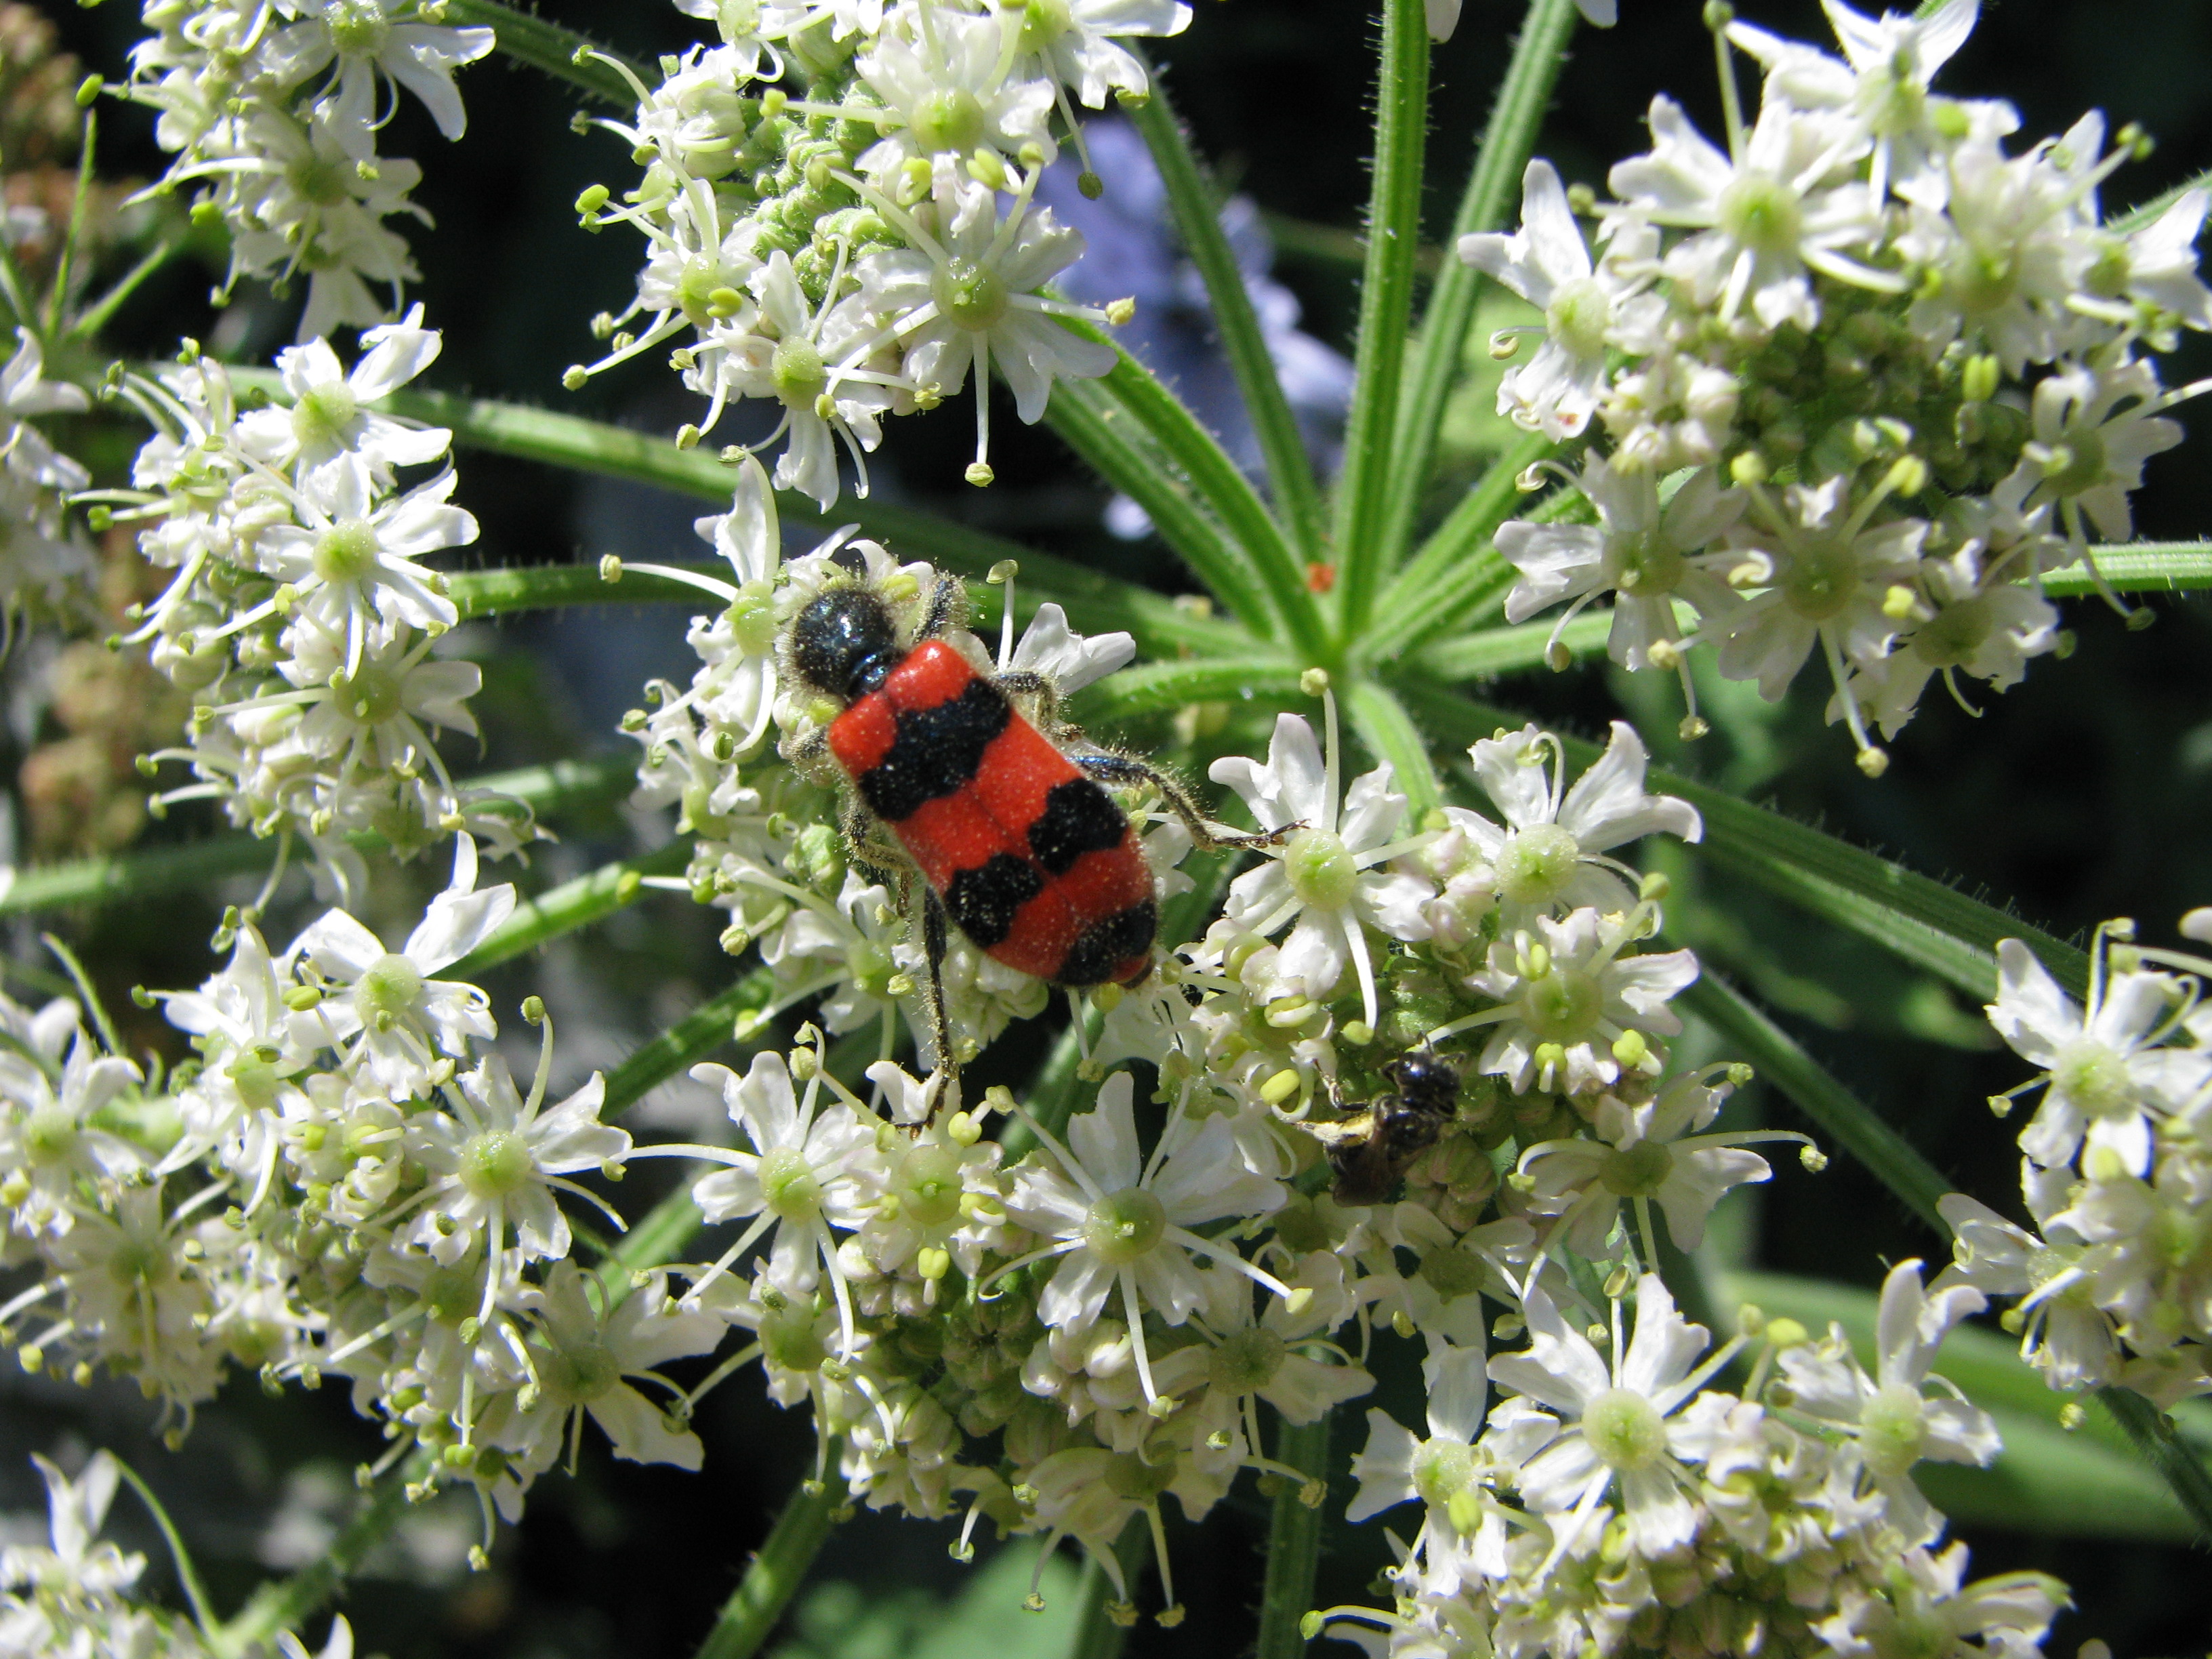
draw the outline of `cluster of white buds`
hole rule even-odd
[[[775,481],[828,505],[838,495],[841,445],[866,492],[866,453],[878,443],[882,417],[932,407],[976,377],[977,447],[969,480],[988,483],[989,374],[994,367],[1011,387],[1022,420],[1039,420],[1056,380],[1104,374],[1116,360],[1111,346],[1065,325],[1127,320],[1122,307],[1083,307],[1049,297],[1045,286],[1083,253],[1083,237],[1032,201],[1060,135],[1081,147],[1074,103],[1102,108],[1109,92],[1141,98],[1149,86],[1142,62],[1112,37],[1172,35],[1188,25],[1191,9],[1178,0],[1039,0],[1013,7],[963,0],[679,0],[680,10],[716,21],[721,43],[663,59],[659,86],[638,85],[635,121],[599,123],[630,143],[645,177],[617,198],[603,185],[586,189],[576,205],[587,228],[628,222],[651,245],[632,306],[594,323],[612,349],[598,363],[569,370],[568,384],[679,338],[671,360],[708,409],[678,440],[696,442],[734,399],[764,398],[778,410],[776,431],[755,447],[784,441]],[[1085,189],[1103,188],[1085,167]]]
[[[142,15],[150,34],[133,48],[126,98],[159,111],[156,142],[179,156],[154,191],[193,190],[193,222],[224,226],[231,240],[230,265],[218,301],[242,278],[270,279],[280,294],[304,276],[308,292],[297,338],[306,342],[343,326],[367,328],[398,313],[404,284],[420,278],[405,240],[386,221],[410,216],[428,224],[428,216],[408,199],[422,176],[416,161],[378,154],[378,131],[391,118],[400,88],[419,98],[448,140],[462,136],[466,117],[452,72],[494,49],[492,29],[443,27],[441,0],[147,0]]]
[[[183,744],[141,760],[149,775],[166,760],[189,765],[196,781],[154,798],[156,812],[181,799],[213,799],[238,826],[304,839],[339,892],[357,889],[363,870],[355,838],[372,832],[404,857],[465,829],[503,857],[536,834],[527,806],[509,798],[456,787],[432,742],[433,731],[477,732],[465,702],[482,684],[477,665],[437,656],[436,643],[459,617],[442,577],[416,561],[476,538],[476,520],[450,501],[457,479],[452,465],[403,489],[397,473],[446,458],[449,433],[374,412],[369,405],[412,379],[438,355],[441,336],[422,327],[419,306],[402,322],[367,331],[364,355],[349,373],[322,339],[280,353],[283,398],[242,410],[228,372],[188,343],[178,364],[152,378],[126,374],[115,388],[155,428],[135,462],[132,489],[87,492],[95,526],[143,522],[138,548],[152,565],[176,573],[124,642],[149,642],[153,664],[195,700]]]
[[[65,584],[91,569],[89,550],[65,514],[67,496],[90,481],[80,463],[57,450],[32,422],[32,417],[87,410],[90,401],[80,387],[44,379],[44,356],[37,339],[27,328],[17,328],[17,348],[0,374],[0,609],[11,627],[15,614],[32,607],[50,611],[59,602]]]
[[[2212,1389],[2212,1018],[2199,999],[2212,962],[2197,954],[2135,945],[2135,924],[2124,920],[2104,923],[2094,937],[2087,1007],[2069,999],[2021,940],[1999,945],[2000,990],[1988,1018],[2012,1049],[2043,1070],[1990,1104],[2003,1117],[2021,1095],[2042,1091],[2038,1109],[2021,1134],[2022,1194],[2035,1231],[2021,1228],[1966,1194],[1950,1194],[1941,1206],[1955,1235],[1955,1264],[1945,1279],[2016,1301],[2002,1318],[2052,1388],[2069,1392],[2114,1383],[2137,1390],[2162,1407]],[[2185,937],[2212,942],[2212,910],[2197,909],[2182,920]]]
[[[1747,1315],[1745,1333],[1709,1352],[1710,1333],[1683,1319],[1656,1274],[1635,1283],[1632,1334],[1624,1328],[1629,1274],[1608,1283],[1609,1316],[1583,1327],[1537,1287],[1521,1298],[1530,1346],[1485,1362],[1480,1349],[1434,1353],[1429,1362],[1426,1437],[1374,1411],[1351,1515],[1356,1519],[1419,1500],[1423,1520],[1394,1573],[1395,1609],[1340,1607],[1308,1616],[1308,1625],[1383,1656],[1696,1653],[1873,1659],[1927,1652],[2028,1659],[2068,1597],[2061,1583],[2031,1571],[1966,1583],[1966,1547],[1940,1547],[1944,1522],[1915,1486],[1910,1470],[1923,1460],[1986,1465],[2001,1449],[1993,1422],[1929,1370],[1950,1326],[1984,1304],[1972,1289],[1924,1292],[1917,1261],[1892,1270],[1881,1297],[1881,1347],[1869,1375],[1838,1326],[1817,1341],[1797,1322]],[[1748,1346],[1756,1354],[1741,1395],[1704,1386]],[[1510,1390],[1486,1411],[1488,1382]]]
[[[1529,165],[1519,233],[1463,238],[1460,254],[1542,309],[1541,346],[1502,382],[1500,411],[1559,441],[1585,441],[1576,465],[1552,465],[1588,507],[1504,526],[1497,546],[1520,572],[1506,614],[1519,622],[1563,600],[1612,599],[1611,656],[1627,669],[1678,669],[1699,732],[1686,653],[1712,646],[1719,672],[1778,700],[1811,655],[1820,655],[1835,686],[1828,716],[1849,725],[1863,770],[1877,775],[1886,762],[1869,728],[1894,736],[1936,676],[1965,704],[1961,673],[2002,690],[2064,640],[2042,579],[2075,563],[2136,624],[2097,571],[2090,539],[2126,540],[2144,463],[2182,435],[2161,412],[2202,387],[2162,390],[2151,353],[2172,351],[2183,329],[2212,329],[2212,294],[2198,278],[2194,244],[2208,198],[2192,189],[2139,227],[2104,223],[2099,186],[2145,142],[2130,128],[2109,149],[2100,114],[2016,155],[2003,148],[2020,119],[2007,103],[1937,96],[1929,81],[1972,30],[1978,0],[1949,0],[1922,17],[1870,19],[1830,3],[1844,60],[1706,11],[1724,33],[1725,149],[1709,143],[1663,95],[1650,111],[1654,149],[1613,167],[1608,202],[1563,186],[1548,162]],[[1729,46],[1755,59],[1765,76],[1761,108],[1747,125],[1738,111]],[[1595,217],[1595,257],[1575,220]]]

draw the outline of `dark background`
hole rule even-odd
[[[2212,774],[2211,631],[2201,601],[2159,601],[2159,626],[2135,635],[2094,604],[2072,608],[2081,647],[1972,718],[1932,691],[1879,784],[1861,779],[1810,676],[1778,711],[1729,707],[1715,739],[1670,758],[2002,902],[2063,936],[2122,914],[2166,941],[2178,913],[2212,896],[2204,821]],[[689,1654],[809,1454],[806,1429],[742,1381],[717,1393],[700,1423],[709,1449],[703,1476],[614,1463],[591,1436],[578,1478],[546,1477],[485,1575],[364,1579],[345,1605],[367,1651],[416,1658]],[[593,354],[587,317],[626,304],[640,247],[628,234],[581,234],[568,205],[595,179],[620,190],[632,173],[617,139],[573,135],[568,90],[496,59],[462,71],[471,131],[453,152],[410,101],[383,147],[422,161],[436,232],[414,235],[430,321],[447,333],[434,383],[672,429],[687,414],[655,362],[562,393],[562,368]],[[1849,939],[1704,876],[1678,915],[1716,961],[1784,1006],[1813,1050],[1901,1127],[1966,1191],[2016,1209],[2016,1151],[1980,1103],[2026,1069],[1978,1044],[1972,1011]],[[1347,0],[1200,0],[1194,27],[1163,50],[1171,93],[1226,179],[1273,213],[1352,228],[1364,201],[1372,20]],[[2063,131],[2087,106],[2145,124],[2161,147],[2106,187],[2107,207],[2125,206],[2212,164],[2212,6],[2180,0],[2010,0],[1994,5],[1942,83],[1951,93],[2011,98],[2027,139]],[[176,1460],[144,1441],[136,1395],[62,1390],[17,1378],[6,1394],[9,1449],[112,1443],[175,1496],[223,1596],[244,1593],[252,1545],[291,1467],[318,1457],[344,1466],[378,1449],[337,1389],[270,1402],[247,1382],[229,1389]],[[592,618],[512,623],[487,663],[487,767],[544,758],[607,740],[592,714],[647,672],[689,676],[678,618],[636,623]],[[1131,565],[1132,551],[1096,527],[1104,493],[1049,434],[994,420],[999,486],[983,495],[957,483],[973,419],[965,401],[896,426],[878,486],[1062,555]],[[1541,147],[1570,178],[1600,183],[1608,161],[1644,148],[1644,108],[1663,88],[1717,133],[1711,48],[1692,0],[1624,0],[1618,30],[1580,34]],[[2123,1656],[2203,1650],[2212,1601],[2202,1555],[1970,1529],[1977,1573],[2034,1565],[2069,1579],[2082,1608],[2054,1634],[2054,1656],[2096,1635]],[[501,565],[628,553],[682,556],[690,507],[651,507],[525,464],[468,454],[459,495],[485,526],[471,557]],[[503,1009],[531,988],[612,996],[623,1007],[600,1037],[617,1052],[713,988],[712,927],[666,904],[626,913],[576,953],[508,971],[492,989]],[[1865,1283],[1931,1243],[1864,1174],[1842,1159],[1817,1179],[1784,1164],[1746,1228],[1758,1266]],[[1266,1513],[1248,1483],[1200,1528],[1170,1524],[1188,1622],[1135,1633],[1133,1651],[1163,1656],[1231,1654],[1249,1644]],[[1470,0],[1455,40],[1437,52],[1429,232],[1443,234],[1519,9]],[[191,984],[209,969],[210,903],[77,919],[70,930],[118,986]],[[866,1519],[834,1538],[819,1572],[867,1583],[954,1583],[944,1528]],[[2138,526],[2149,537],[2196,538],[2212,518],[2203,437],[2152,463]],[[641,58],[683,46],[701,26],[658,4],[565,0],[547,13]],[[117,343],[152,352],[208,327],[205,270],[179,270],[124,313]],[[1621,690],[1597,671],[1498,687],[1491,696],[1589,730],[1622,708]],[[1348,350],[1357,273],[1338,263],[1281,261],[1315,333]],[[54,18],[87,65],[118,76],[137,19],[117,0],[94,11],[55,7]],[[1376,1527],[1335,1534],[1318,1601],[1362,1601],[1382,1550]],[[141,112],[110,112],[105,171],[158,173]],[[547,859],[548,873],[586,866],[641,830],[611,822]],[[1817,6],[1774,3],[1744,15],[1778,32],[1826,40]],[[4,1507],[33,1508],[36,1488],[19,1454],[0,1465]],[[287,342],[291,319],[272,304],[249,332],[250,354]],[[1401,1363],[1376,1401],[1417,1424],[1413,1381]],[[1172,588],[1175,567],[1148,544],[1136,567]],[[1658,749],[1673,714],[1632,706]],[[1365,1432],[1346,1413],[1338,1432],[1338,1468]],[[153,1546],[136,1516],[118,1516],[127,1537]],[[590,664],[620,663],[595,696]],[[2168,378],[2204,371],[2191,351]]]

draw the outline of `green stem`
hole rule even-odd
[[[609,864],[520,902],[508,920],[486,939],[470,955],[444,971],[464,981],[472,981],[483,972],[561,936],[598,921],[631,904],[644,890],[643,878],[680,874],[689,866],[693,843],[686,837],[642,856]]]
[[[766,1007],[773,1000],[775,983],[771,970],[758,966],[726,989],[648,1042],[606,1073],[602,1116],[611,1117],[630,1106],[649,1091],[727,1042],[745,1040],[735,1035],[737,1022]]]
[[[2091,548],[2097,571],[2116,592],[2134,593],[2198,591],[2212,588],[2212,543],[2137,544]],[[2087,568],[2077,563],[2048,574],[2042,580],[2043,591],[2051,597],[2086,597],[2097,592]]]
[[[1356,352],[1356,377],[1336,506],[1338,635],[1346,647],[1360,636],[1393,550],[1383,541],[1389,519],[1397,419],[1419,241],[1422,175],[1426,135],[1430,46],[1423,0],[1385,0],[1377,79],[1376,143]]]
[[[79,342],[94,337],[137,289],[179,253],[183,246],[179,241],[163,241],[145,255],[100,298],[78,316],[67,331],[67,338]]]
[[[605,580],[597,564],[550,564],[454,572],[446,574],[447,590],[463,621],[536,609],[597,604],[684,603],[703,608],[714,605],[714,595],[689,583],[648,573],[624,571],[617,581]],[[726,583],[731,578],[728,565],[699,562],[669,562],[672,567]]]
[[[1408,825],[1418,827],[1429,811],[1441,803],[1441,787],[1431,763],[1428,744],[1403,704],[1382,685],[1363,678],[1351,680],[1343,688],[1345,705],[1363,744],[1375,757],[1391,764],[1397,789],[1408,798]]]
[[[1522,177],[1556,85],[1579,14],[1574,0],[1531,0],[1446,244],[1445,257],[1423,320],[1392,460],[1382,540],[1386,557],[1395,558],[1408,545],[1432,465],[1445,404],[1461,376],[1465,337],[1474,317],[1483,278],[1455,256],[1462,235],[1501,229],[1519,198]]]
[[[580,52],[614,56],[582,34],[490,0],[446,0],[447,21],[453,25],[485,26],[494,29],[499,52],[576,87],[603,101],[626,110],[635,108],[637,94],[622,74],[602,61],[580,58]],[[650,88],[657,78],[652,72],[633,66],[633,71]]]
[[[378,1484],[368,1504],[348,1522],[323,1555],[286,1579],[262,1583],[234,1618],[213,1634],[207,1645],[217,1659],[240,1659],[268,1650],[277,1632],[294,1630],[336,1594],[344,1581],[396,1526],[407,1508],[406,1487],[430,1473],[434,1455],[424,1449]]]
[[[1291,409],[1236,257],[1219,221],[1220,194],[1206,178],[1154,69],[1151,95],[1131,109],[1131,118],[1145,138],[1159,170],[1182,242],[1206,286],[1215,328],[1237,380],[1267,471],[1275,503],[1285,516],[1297,551],[1308,562],[1322,558],[1325,532],[1319,488],[1295,416]]]
[[[1517,486],[1522,472],[1554,447],[1541,434],[1524,434],[1488,469],[1409,562],[1401,568],[1381,599],[1362,647],[1369,661],[1388,659],[1440,635],[1502,601],[1518,574],[1491,544],[1491,538],[1527,498]]]
[[[85,109],[79,167],[71,209],[49,295],[44,336],[47,338],[58,337],[85,228],[94,167],[97,132],[97,109]]]
[[[1307,1647],[1301,1624],[1312,1607],[1324,1510],[1305,1506],[1297,1485],[1285,1480],[1273,1501],[1255,1659],[1297,1659]],[[1281,1425],[1277,1441],[1276,1460],[1309,1476],[1325,1478],[1328,1462],[1330,1425],[1328,1414],[1311,1425]]]
[[[1707,973],[1680,995],[1680,1006],[1718,1030],[1742,1057],[1924,1221],[1948,1237],[1948,1230],[1936,1206],[1954,1187],[1915,1147],[1809,1056],[1789,1034],[1727,984]]]
[[[698,1652],[698,1659],[749,1659],[766,1641],[826,1541],[838,1509],[846,1500],[843,1481],[837,1473],[842,1440],[832,1436],[824,1450],[823,1465],[830,1477],[825,1481],[809,1477],[799,1484]]]
[[[278,842],[240,832],[186,845],[63,862],[21,871],[0,897],[0,916],[33,913],[80,904],[100,905],[198,889],[222,877],[266,870],[277,856]],[[521,800],[544,818],[612,802],[635,787],[635,758],[624,756],[586,762],[562,762],[461,781],[460,788],[489,790]],[[369,853],[386,848],[381,838],[365,836],[356,843]]]
[[[690,1243],[704,1224],[703,1215],[691,1198],[688,1183],[661,1200],[641,1220],[629,1227],[597,1270],[612,1306],[626,1297],[631,1288],[631,1275],[682,1260]]]

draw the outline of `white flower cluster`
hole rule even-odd
[[[1988,1018],[2012,1049],[2042,1069],[2027,1083],[1990,1103],[2004,1116],[2020,1095],[2041,1089],[2039,1108],[2020,1137],[2023,1195],[2035,1230],[2023,1229],[1962,1193],[1948,1195],[1940,1207],[1954,1232],[1955,1263],[1944,1279],[2018,1300],[2003,1316],[2004,1327],[2022,1335],[2022,1353],[2057,1390],[2122,1384],[2165,1407],[2212,1389],[2212,1252],[2204,1248],[2212,1207],[2212,1017],[2198,1000],[2212,962],[2183,952],[2135,945],[2133,923],[2116,920],[2096,932],[2087,1009],[2069,998],[2021,940],[1999,945],[2000,990]],[[2185,935],[2212,941],[2212,911],[2197,910],[2183,920]]]
[[[203,1659],[210,1649],[190,1621],[131,1599],[147,1562],[99,1536],[122,1479],[122,1467],[110,1452],[94,1453],[74,1480],[51,1460],[33,1455],[48,1491],[47,1546],[15,1544],[0,1552],[0,1651],[15,1659]],[[325,1646],[313,1659],[353,1659],[352,1632],[343,1615],[332,1619]],[[277,1637],[282,1659],[312,1659],[300,1639],[287,1631]]]
[[[80,463],[57,450],[32,422],[33,416],[86,410],[90,401],[81,387],[44,379],[44,355],[36,337],[27,328],[17,327],[17,349],[0,373],[0,608],[9,620],[28,606],[50,610],[58,602],[65,583],[90,571],[89,549],[66,518],[65,505],[70,493],[84,488],[90,477]]]
[[[1487,1361],[1486,1379],[1510,1391],[1487,1409],[1485,1358],[1480,1348],[1431,1354],[1425,1439],[1375,1410],[1351,1514],[1355,1520],[1419,1500],[1423,1521],[1395,1572],[1395,1609],[1341,1607],[1309,1616],[1308,1625],[1381,1655],[1437,1659],[1698,1652],[1889,1659],[1907,1652],[2033,1656],[2067,1595],[2048,1575],[2023,1571],[1966,1584],[1966,1547],[1939,1547],[1943,1526],[1909,1473],[1922,1460],[1987,1464],[2000,1449],[1993,1421],[1929,1371],[1945,1333],[1983,1299],[1964,1286],[1928,1295],[1915,1261],[1895,1267],[1882,1288],[1875,1371],[1863,1370],[1838,1326],[1817,1342],[1793,1320],[1748,1321],[1757,1332],[1708,1353],[1709,1333],[1683,1319],[1656,1275],[1636,1285],[1633,1334],[1624,1334],[1622,1300],[1611,1301],[1609,1320],[1580,1330],[1540,1288],[1522,1296],[1529,1347]],[[1757,1353],[1741,1395],[1705,1387],[1749,1341]]]
[[[350,1378],[356,1407],[384,1425],[392,1465],[418,1445],[439,1454],[428,1479],[465,1480],[511,1514],[533,1478],[557,1460],[576,1408],[613,1421],[627,1385],[592,1368],[612,1357],[634,1370],[711,1344],[720,1325],[677,1317],[654,1284],[587,1282],[569,1257],[574,1237],[561,1197],[602,1205],[575,1177],[620,1174],[630,1137],[599,1121],[600,1076],[560,1102],[547,1099],[552,1033],[526,1092],[488,1048],[497,1030],[481,989],[437,975],[479,945],[514,910],[510,885],[477,890],[475,843],[460,836],[452,882],[397,950],[341,908],[326,913],[277,955],[250,925],[240,926],[229,963],[197,991],[156,994],[172,1023],[191,1035],[197,1057],[161,1079],[99,1047],[68,1000],[32,1012],[0,1004],[0,1188],[9,1260],[34,1279],[0,1310],[21,1364],[88,1382],[97,1369],[132,1378],[164,1405],[173,1444],[232,1365],[258,1369],[266,1380]],[[640,1401],[616,1438],[659,1454],[677,1440]],[[656,1356],[632,1364],[638,1342]]]
[[[1543,310],[1542,345],[1501,384],[1499,410],[1559,441],[1588,440],[1577,466],[1555,468],[1582,495],[1595,522],[1516,521],[1499,531],[1498,549],[1521,572],[1506,611],[1517,622],[1564,600],[1612,599],[1611,656],[1627,669],[1680,668],[1698,732],[1684,653],[1710,645],[1720,672],[1777,699],[1816,653],[1835,685],[1828,717],[1848,723],[1864,770],[1883,769],[1869,726],[1893,737],[1936,676],[1961,701],[1961,673],[2002,690],[2063,639],[2041,578],[2080,561],[2100,586],[2089,539],[2127,540],[2144,462],[2182,436],[2161,412],[2200,388],[2163,391],[2150,353],[2173,350],[2182,329],[2212,329],[2212,294],[2198,278],[2194,246],[2208,198],[2191,190],[2139,229],[2104,224],[2098,187],[2140,143],[2131,129],[2110,149],[2099,113],[2017,155],[2003,148],[2020,119],[2008,104],[1937,96],[1929,82],[1972,30],[1978,0],[1950,0],[1923,16],[1868,19],[1830,0],[1844,60],[1737,22],[1725,35],[1765,71],[1763,104],[1747,126],[1726,83],[1727,147],[1711,144],[1664,95],[1650,106],[1653,149],[1611,170],[1609,202],[1565,190],[1547,162],[1529,165],[1519,233],[1463,238],[1460,255]],[[1595,256],[1575,220],[1595,216]]]
[[[777,409],[776,431],[755,447],[785,441],[775,481],[829,505],[838,495],[841,444],[866,491],[865,454],[878,443],[882,417],[931,408],[976,377],[977,446],[969,481],[988,483],[989,373],[995,367],[1012,389],[1022,420],[1038,421],[1056,380],[1103,374],[1115,364],[1113,348],[1062,323],[1122,320],[1122,313],[1053,300],[1044,288],[1083,252],[1083,238],[1031,200],[1060,133],[1081,146],[1073,104],[1102,108],[1109,92],[1142,97],[1149,84],[1141,62],[1115,37],[1174,35],[1192,15],[1182,0],[1036,0],[1018,7],[962,0],[679,0],[679,10],[717,22],[721,43],[663,59],[660,85],[640,86],[635,121],[600,123],[630,143],[646,175],[618,198],[595,185],[577,203],[586,227],[630,223],[651,245],[631,307],[594,325],[613,348],[599,363],[570,369],[568,384],[681,337],[672,361],[709,408],[678,440],[695,442],[734,399],[763,398]]]
[[[408,199],[422,175],[416,161],[378,154],[378,131],[390,119],[400,88],[419,98],[448,140],[462,136],[466,117],[452,72],[493,50],[492,29],[442,27],[439,0],[147,0],[142,16],[151,33],[132,49],[128,98],[160,112],[155,136],[162,149],[179,155],[155,191],[194,190],[194,222],[224,226],[231,240],[230,266],[219,301],[242,278],[270,279],[280,294],[304,275],[308,289],[297,338],[305,343],[343,326],[367,328],[397,315],[404,283],[420,278],[405,240],[386,220],[429,216]]]
[[[95,492],[94,523],[143,522],[138,548],[152,565],[176,573],[128,640],[149,642],[154,665],[196,700],[183,744],[142,760],[143,769],[172,760],[190,766],[197,781],[155,798],[156,811],[185,799],[213,798],[238,826],[303,838],[342,893],[359,885],[362,861],[350,838],[372,831],[405,857],[463,828],[484,839],[495,856],[512,853],[535,833],[527,806],[508,798],[456,787],[432,741],[433,731],[477,732],[465,703],[482,684],[476,665],[438,658],[434,645],[459,618],[442,576],[416,561],[476,539],[476,520],[450,501],[458,477],[452,466],[403,489],[397,473],[446,458],[451,434],[374,412],[369,405],[418,374],[439,353],[441,336],[422,326],[419,306],[402,322],[367,331],[366,352],[349,373],[322,339],[280,353],[283,399],[242,411],[226,369],[191,348],[155,380],[132,374],[119,387],[155,429],[134,463],[133,489]]]

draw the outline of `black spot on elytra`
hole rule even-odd
[[[988,744],[1005,729],[1012,713],[1003,696],[986,681],[975,678],[957,697],[926,710],[898,713],[894,742],[883,760],[856,780],[868,807],[881,819],[896,824],[927,802],[956,793],[975,777]]]
[[[1146,954],[1153,944],[1158,925],[1156,905],[1148,899],[1092,925],[1079,935],[1063,960],[1054,982],[1074,988],[1108,982],[1127,959]]]
[[[1086,778],[1074,778],[1054,787],[1046,796],[1043,810],[1027,832],[1031,854],[1045,870],[1054,875],[1065,873],[1084,854],[1119,847],[1127,830],[1127,820],[1104,790]]]
[[[983,866],[956,872],[944,892],[944,902],[952,919],[977,946],[987,951],[1000,944],[1010,933],[1018,908],[1043,890],[1044,879],[1032,866],[1020,859],[1003,853],[993,855]]]
[[[801,611],[792,626],[791,666],[797,678],[810,687],[848,703],[878,689],[901,659],[896,626],[887,608],[875,594],[864,588],[842,585],[820,593]]]

